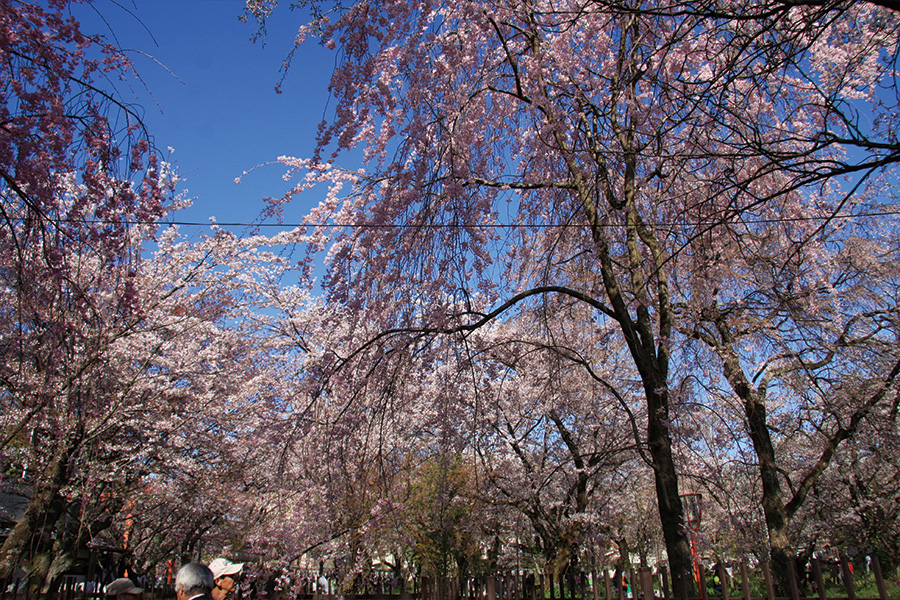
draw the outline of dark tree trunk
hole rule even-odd
[[[788,562],[795,559],[789,535],[790,514],[785,503],[780,483],[774,446],[770,437],[763,391],[754,389],[741,369],[738,358],[732,347],[733,339],[723,319],[719,317],[716,323],[724,343],[717,348],[723,360],[723,371],[732,388],[742,401],[748,431],[758,460],[762,492],[762,504],[769,540],[771,565],[776,585],[780,594],[785,594],[789,590],[788,573]]]
[[[752,392],[745,402],[745,415],[748,423],[750,436],[758,459],[762,488],[762,505],[768,533],[770,548],[770,556],[774,578],[780,593],[786,593],[789,588],[788,576],[789,570],[788,563],[796,558],[790,541],[789,530],[790,518],[784,501],[779,479],[774,449],[766,422],[765,404],[754,401]]]
[[[654,462],[654,471],[658,508],[668,556],[668,560],[673,579],[673,592],[677,598],[682,598],[694,595],[692,575],[692,556],[689,541],[686,534],[683,509],[678,487],[677,474],[674,462],[668,425],[668,403],[665,394],[654,393],[647,389],[648,407],[648,440],[649,450]]]
[[[685,526],[682,502],[679,496],[678,477],[673,456],[669,408],[668,381],[669,357],[666,341],[671,333],[671,315],[666,285],[661,264],[657,272],[657,300],[659,308],[659,334],[655,334],[650,313],[646,308],[637,308],[636,319],[632,318],[617,281],[611,251],[599,229],[595,229],[594,238],[598,251],[605,288],[615,315],[620,326],[643,384],[648,414],[647,429],[647,443],[653,468],[658,511],[663,531],[674,593],[678,598],[693,595],[692,556]],[[638,257],[634,257],[634,269],[639,270]],[[662,263],[661,253],[656,251],[657,262]]]
[[[0,549],[0,579],[8,579],[19,565],[27,565],[29,580],[39,585],[43,584],[51,561],[52,535],[59,519],[66,510],[66,502],[59,492],[68,480],[69,463],[76,450],[80,445],[80,438],[66,441],[62,441],[45,469],[36,479],[31,498],[25,512],[13,528]]]

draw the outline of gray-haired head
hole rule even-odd
[[[177,573],[175,581],[175,588],[176,592],[180,591],[189,597],[199,594],[209,594],[215,585],[213,575],[211,571],[207,566],[200,563],[189,563],[182,566]]]

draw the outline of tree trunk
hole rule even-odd
[[[37,598],[43,594],[43,586],[46,576],[49,571],[51,560],[50,553],[50,549],[47,548],[41,551],[30,553],[30,557],[27,558],[27,575],[26,596],[30,598]]]
[[[42,556],[52,550],[52,534],[59,519],[65,511],[66,503],[59,493],[61,489],[68,479],[69,461],[80,444],[80,438],[61,442],[56,452],[43,472],[36,478],[33,493],[25,512],[13,528],[0,549],[0,579],[10,578],[19,564],[29,564],[28,575],[31,580],[34,573],[38,575],[37,584],[42,584],[50,561],[49,556]]]
[[[683,517],[683,508],[678,488],[677,474],[672,452],[671,439],[668,429],[668,398],[665,392],[659,393],[648,389],[648,440],[649,450],[654,462],[654,471],[658,508],[672,576],[673,594],[678,598],[693,596],[692,555]]]
[[[647,442],[653,467],[658,511],[662,527],[672,577],[673,593],[678,597],[692,596],[692,556],[684,520],[683,509],[678,488],[678,477],[673,457],[669,418],[668,376],[669,356],[666,342],[671,332],[671,317],[667,285],[664,275],[662,252],[648,235],[643,238],[652,247],[657,265],[657,301],[659,309],[659,335],[655,335],[649,310],[639,306],[636,319],[632,319],[615,274],[615,267],[609,245],[603,237],[601,228],[594,228],[594,239],[598,252],[605,289],[643,384],[648,413]],[[632,249],[632,289],[644,289],[643,281],[639,281],[641,253]],[[636,248],[637,234],[633,234],[633,244]],[[634,231],[640,228],[639,224],[633,224]]]
[[[753,388],[742,370],[732,345],[733,339],[723,319],[719,317],[715,322],[722,336],[723,344],[717,349],[723,361],[723,371],[732,388],[743,403],[748,432],[752,442],[759,466],[762,491],[762,503],[769,541],[772,570],[779,592],[783,594],[789,589],[788,574],[788,562],[795,558],[789,536],[790,515],[785,504],[779,478],[774,447],[769,432],[765,402],[765,392]]]
[[[790,519],[782,494],[775,457],[775,452],[767,426],[765,404],[754,399],[754,395],[751,391],[745,399],[745,414],[748,424],[749,433],[758,459],[762,486],[762,505],[768,533],[773,574],[780,592],[785,592],[789,589],[788,574],[788,562],[795,559],[788,531]]]
[[[112,520],[111,516],[122,503],[114,501],[105,502],[104,506],[108,507],[102,518],[92,518],[89,523],[85,523],[78,519],[65,519],[57,529],[50,557],[50,561],[44,577],[41,593],[50,596],[55,596],[63,580],[63,575],[76,565],[80,551],[89,547],[93,531],[104,531],[110,527]],[[80,502],[87,502],[84,498]]]

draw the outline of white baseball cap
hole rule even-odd
[[[214,579],[219,579],[225,576],[240,574],[245,563],[236,563],[224,558],[217,558],[209,564],[209,568],[213,574]]]

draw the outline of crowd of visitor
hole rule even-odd
[[[236,563],[224,558],[217,558],[206,565],[196,562],[183,565],[176,575],[174,587],[176,600],[226,600],[237,590],[244,565],[243,563]],[[106,586],[104,591],[107,600],[141,600],[144,589],[135,585],[131,579],[122,577],[115,580]]]

